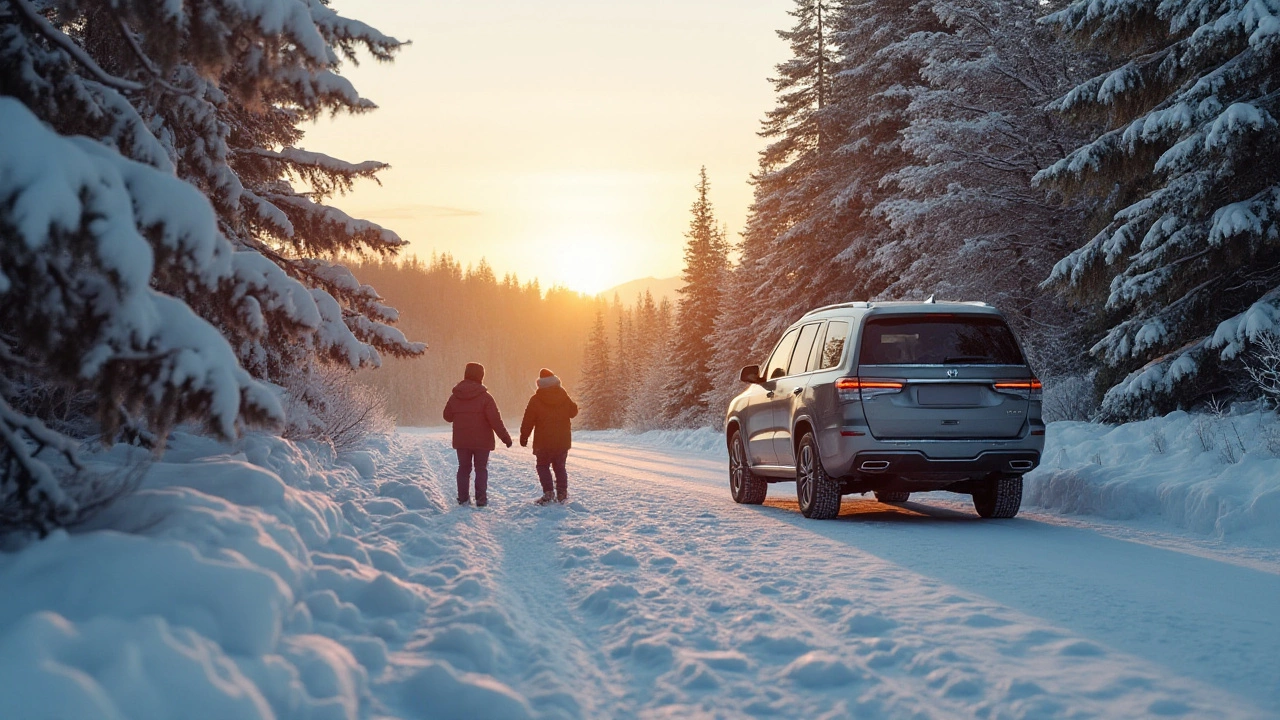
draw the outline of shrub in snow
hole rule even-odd
[[[1048,422],[1065,421],[1085,421],[1093,419],[1097,412],[1097,405],[1094,398],[1093,384],[1089,377],[1082,376],[1067,376],[1063,377],[1045,377],[1044,382],[1044,392],[1042,402],[1044,420]]]
[[[395,422],[388,411],[386,396],[377,389],[358,382],[351,370],[330,365],[319,365],[291,379],[287,392],[285,437],[292,439],[314,439],[329,443],[337,453],[355,449],[371,436],[389,434],[394,431]]]
[[[1105,199],[1106,227],[1055,266],[1049,281],[1104,306],[1110,327],[1091,350],[1122,380],[1107,392],[1103,409],[1115,417],[1141,417],[1191,403],[1220,380],[1213,375],[1244,373],[1232,364],[1280,320],[1280,234],[1275,221],[1280,208],[1280,125],[1276,116],[1276,75],[1280,62],[1280,28],[1275,3],[1239,0],[1212,3],[1153,0],[1076,1],[1047,20],[1087,44],[1113,53],[1115,69],[1081,83],[1053,104],[1055,108],[1074,117],[1105,120],[1109,128],[1037,175],[1039,181]]]
[[[322,204],[325,199],[385,167],[382,163],[350,163],[296,148],[303,123],[325,112],[362,112],[374,106],[334,71],[362,47],[379,60],[389,59],[401,43],[318,2],[282,0],[248,3],[197,0],[176,4],[155,0],[10,0],[0,7],[0,285],[0,502],[31,508],[42,530],[77,514],[75,499],[63,492],[50,463],[54,453],[75,469],[74,445],[14,406],[16,378],[94,393],[94,414],[108,441],[121,430],[161,432],[180,420],[195,419],[220,436],[233,436],[242,425],[279,422],[283,413],[273,394],[254,377],[280,381],[317,357],[355,367],[377,366],[380,352],[414,356],[425,349],[390,326],[397,314],[341,265],[314,256],[395,252],[403,243],[395,234]]]
[[[1259,434],[1263,447],[1273,456],[1280,458],[1280,423],[1274,422],[1261,429]]]
[[[1245,369],[1261,397],[1270,407],[1280,408],[1280,334],[1273,332],[1261,333],[1255,342],[1255,346],[1245,358]]]

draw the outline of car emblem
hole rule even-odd
[[[945,372],[949,378],[954,378],[958,377],[959,371],[956,369],[949,369]]]

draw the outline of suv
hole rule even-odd
[[[989,519],[1015,517],[1021,504],[1022,475],[1038,466],[1046,437],[1041,412],[1042,386],[1028,365],[1018,342],[999,311],[983,303],[858,302],[823,307],[808,313],[786,331],[763,366],[743,367],[740,379],[752,385],[730,402],[724,424],[730,459],[730,490],[736,503],[762,504],[770,482],[795,480],[800,509],[807,518],[835,518],[844,494],[873,492],[880,502],[905,502],[912,492],[943,490],[971,495],[978,514]]]

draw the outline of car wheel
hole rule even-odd
[[[747,456],[740,433],[735,430],[730,441],[730,454],[729,467],[731,496],[736,503],[760,505],[766,498],[768,487],[767,481],[755,475],[751,470],[747,460]]]
[[[907,502],[910,496],[910,492],[892,491],[876,491],[875,496],[876,500],[882,503],[890,504]]]
[[[983,482],[982,487],[973,493],[973,503],[978,514],[984,518],[1013,518],[1019,513],[1022,496],[1023,482],[1021,476],[1003,476]]]
[[[812,433],[806,433],[801,440],[797,457],[797,494],[801,512],[805,517],[815,519],[831,519],[838,515],[841,504],[841,494],[839,484],[828,475],[822,465],[815,439]]]

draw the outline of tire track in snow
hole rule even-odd
[[[566,608],[568,602],[562,578],[557,541],[560,534],[557,522],[530,503],[538,486],[530,458],[513,459],[513,452],[500,449],[490,457],[489,508],[458,507],[451,502],[450,515],[459,518],[459,529],[470,536],[478,556],[471,561],[485,571],[491,595],[495,596],[518,636],[506,648],[513,656],[513,671],[500,679],[525,695],[534,709],[546,718],[587,718],[611,716],[607,702],[602,707],[601,700],[617,696],[616,679],[607,675],[608,666],[588,641],[592,629],[582,626]],[[416,441],[430,466],[437,468],[438,492],[453,497],[456,459],[445,435]]]
[[[987,531],[957,510],[910,504],[903,508],[847,501],[858,523],[807,523],[786,507],[748,508],[734,505],[720,486],[721,463],[672,453],[582,442],[570,456],[570,486],[578,509],[531,507],[536,490],[531,457],[520,461],[496,452],[491,469],[491,505],[467,525],[486,537],[482,545],[502,582],[526,586],[494,591],[523,603],[513,622],[532,658],[544,647],[546,667],[558,669],[575,705],[534,701],[535,707],[553,716],[616,717],[682,716],[881,717],[1135,717],[1162,715],[1190,717],[1266,717],[1256,704],[1266,693],[1243,699],[1064,627],[1024,613],[935,569],[954,538],[939,528]],[[440,484],[453,491],[447,436],[414,438],[438,459]],[[536,672],[517,679],[501,678],[532,699],[545,694],[545,678]],[[999,539],[983,545],[997,563],[1010,562],[1010,583],[1016,583],[1026,557],[1003,558]],[[913,550],[939,556],[922,568],[910,556]],[[991,528],[1018,542],[1018,523]],[[884,549],[892,542],[902,546],[897,555]],[[857,545],[870,537],[871,552]],[[547,614],[558,603],[564,612]]]

